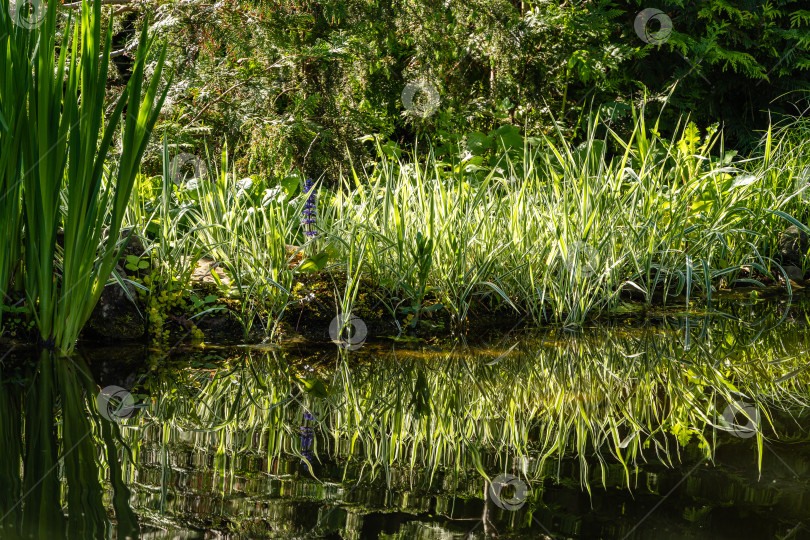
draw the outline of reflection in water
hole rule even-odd
[[[595,328],[575,334],[556,329],[531,336],[511,337],[494,346],[438,350],[365,347],[347,356],[340,351],[232,350],[219,360],[185,356],[181,366],[168,360],[131,392],[143,398],[137,415],[116,424],[97,412],[99,388],[79,361],[54,360],[46,355],[27,373],[4,372],[0,424],[10,459],[2,462],[0,508],[4,516],[0,537],[55,537],[47,527],[71,537],[136,536],[139,521],[144,538],[170,538],[212,528],[237,537],[431,538],[506,537],[700,538],[801,536],[810,533],[810,483],[810,437],[808,433],[808,334],[803,313],[767,310],[754,325],[730,317],[670,318],[644,328]]]
[[[92,403],[97,392],[93,379],[81,359],[54,358],[49,352],[42,352],[35,362],[22,368],[4,370],[0,398],[0,433],[2,437],[3,457],[0,461],[0,538],[105,538],[112,532],[112,524],[106,510],[109,506],[121,537],[138,537],[138,518],[129,505],[130,490],[122,480],[118,457],[122,444],[118,427],[98,414]],[[105,497],[102,480],[110,491]]]

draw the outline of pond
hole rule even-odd
[[[806,300],[734,302],[709,312],[651,313],[643,324],[596,326],[574,332],[552,327],[445,343],[406,341],[369,342],[354,351],[295,342],[277,346],[177,347],[167,353],[140,347],[84,346],[69,360],[19,349],[6,352],[2,362],[0,500],[0,538],[464,538],[810,538],[810,365],[808,361],[810,306]]]

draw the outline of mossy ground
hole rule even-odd
[[[137,304],[147,323],[146,345],[151,349],[164,350],[183,345],[209,343],[256,343],[266,340],[267,320],[262,320],[262,312],[245,310],[241,300],[224,297],[222,288],[211,282],[194,282],[190,285],[154,283],[152,276],[132,273],[126,277],[149,288],[152,293],[139,289]],[[501,333],[531,325],[531,320],[507,305],[474,301],[469,310],[467,319],[460,324],[444,309],[428,310],[439,302],[435,296],[428,295],[416,324],[413,313],[394,310],[395,302],[385,288],[368,278],[361,278],[351,314],[366,323],[368,339],[381,338],[424,341]],[[331,342],[329,331],[330,323],[341,311],[340,302],[346,288],[346,278],[344,273],[323,271],[316,273],[298,273],[291,291],[292,295],[280,319],[273,338],[282,342],[299,341],[315,343]],[[600,322],[618,322],[632,327],[646,319],[685,312],[686,306],[683,296],[665,299],[658,294],[648,306],[633,294],[621,291],[622,301],[617,309],[601,314]],[[11,313],[6,313],[3,322],[3,340],[10,343],[35,343],[37,339],[36,328],[21,309]],[[731,303],[786,296],[786,289],[773,284],[765,288],[741,288],[714,292],[713,298],[721,302]],[[82,336],[82,342],[89,343],[104,341],[89,327]],[[697,314],[705,298],[693,295],[689,308],[690,313]],[[807,289],[793,283],[793,295],[802,295]],[[252,321],[245,321],[246,313],[251,313]]]

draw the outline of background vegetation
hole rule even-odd
[[[513,125],[534,135],[557,124],[572,139],[585,137],[588,110],[598,109],[616,125],[632,129],[631,107],[643,104],[655,115],[668,95],[670,106],[660,126],[663,134],[670,135],[685,112],[702,128],[721,123],[731,146],[750,150],[773,115],[798,113],[796,105],[810,86],[810,11],[797,0],[758,2],[747,0],[692,2],[669,0],[655,2],[594,0],[569,2],[490,0],[436,2],[429,0],[243,0],[229,3],[177,2],[137,3],[124,24],[140,26],[142,13],[156,13],[150,30],[170,43],[169,59],[179,72],[161,127],[186,151],[201,152],[203,140],[220,148],[226,139],[234,151],[239,168],[247,173],[282,175],[306,164],[306,174],[317,177],[324,172],[333,183],[351,155],[361,163],[375,157],[373,145],[361,143],[362,136],[375,134],[403,145],[412,145],[418,137],[430,139],[440,154],[452,156],[465,135]],[[673,31],[662,45],[644,43],[633,28],[636,15],[644,8],[660,8],[672,19]],[[436,89],[440,98],[439,108],[425,119],[406,113],[400,95],[411,81],[424,81]]]

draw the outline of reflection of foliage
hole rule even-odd
[[[594,462],[604,471],[613,464],[621,464],[628,485],[630,468],[653,457],[672,465],[690,440],[697,441],[699,452],[711,458],[717,446],[734,437],[713,429],[727,404],[746,394],[762,411],[762,430],[770,437],[773,412],[807,401],[808,371],[793,373],[801,363],[796,356],[776,364],[757,351],[781,347],[790,352],[806,346],[807,337],[757,335],[758,329],[741,322],[720,319],[706,328],[692,323],[688,348],[673,327],[650,328],[616,338],[610,329],[570,338],[554,331],[538,341],[528,341],[509,355],[499,356],[497,351],[443,353],[379,355],[369,364],[340,361],[336,368],[328,368],[321,361],[288,365],[287,355],[248,356],[231,369],[184,381],[155,380],[149,388],[153,396],[160,396],[141,427],[156,422],[175,430],[204,429],[195,439],[202,448],[223,450],[222,441],[236,441],[237,433],[263,433],[262,443],[250,450],[276,458],[300,456],[300,425],[312,425],[316,438],[312,473],[319,474],[318,465],[331,461],[344,462],[344,474],[359,463],[390,480],[393,470],[410,470],[411,482],[429,486],[437,473],[478,471],[484,475],[523,458],[530,465],[523,474],[535,480],[548,474],[547,461],[566,456],[579,458],[581,483],[589,487]],[[247,447],[231,443],[223,449],[228,454],[243,452]],[[306,415],[313,415],[317,424],[302,422]],[[310,380],[310,385],[295,384],[299,380]]]
[[[550,331],[540,337],[523,339],[506,351],[499,346],[459,350],[400,350],[346,358],[314,353],[298,360],[279,349],[250,352],[214,365],[211,356],[199,358],[190,369],[182,369],[189,362],[165,364],[139,389],[153,396],[137,417],[124,421],[124,442],[116,424],[103,421],[92,402],[98,388],[79,359],[55,359],[46,353],[30,364],[24,387],[17,372],[4,364],[0,392],[0,435],[6,440],[0,467],[0,517],[30,488],[22,514],[14,513],[0,526],[39,528],[40,536],[56,537],[106,537],[110,531],[104,503],[112,505],[118,531],[133,530],[140,522],[190,523],[200,514],[205,526],[256,535],[279,530],[288,537],[311,528],[275,513],[256,515],[249,508],[283,497],[310,506],[313,500],[352,506],[354,513],[382,505],[373,491],[351,497],[334,491],[336,482],[378,486],[413,494],[438,493],[436,515],[455,515],[446,505],[453,497],[479,497],[484,478],[508,470],[523,477],[542,493],[546,478],[579,491],[581,484],[633,489],[633,496],[661,495],[666,473],[659,465],[674,466],[738,446],[748,465],[751,451],[772,438],[808,442],[806,419],[810,374],[802,353],[810,346],[810,336],[802,327],[786,324],[771,328],[783,318],[778,309],[764,309],[762,317],[750,323],[726,314],[716,318],[665,320],[645,328],[603,328],[581,333]],[[695,524],[711,515],[711,510],[749,496],[747,476],[732,471],[722,477],[729,484],[718,497],[716,486],[687,490],[686,506],[674,513]],[[762,439],[748,443],[712,427],[725,405],[743,394],[762,411]],[[581,518],[554,501],[535,499],[526,505],[529,511]],[[703,444],[682,447],[671,433],[684,429]],[[798,453],[789,465],[790,474],[804,475],[806,467]],[[405,512],[425,512],[406,496],[399,503]],[[136,516],[128,506],[130,486],[137,491]],[[767,486],[758,493],[771,509],[775,502]],[[212,519],[211,504],[227,503]],[[341,528],[343,522],[319,524],[332,530]],[[646,463],[651,472],[629,471]],[[636,515],[621,517],[635,526]],[[104,488],[112,488],[112,499],[104,497]],[[698,472],[689,484],[703,483]],[[615,497],[627,496],[626,490],[614,490]],[[61,495],[70,513],[65,519]],[[707,489],[715,498],[705,501]]]
[[[710,514],[712,510],[712,506],[705,506],[701,508],[687,507],[684,511],[683,517],[688,521],[694,523],[700,522],[704,520]]]

